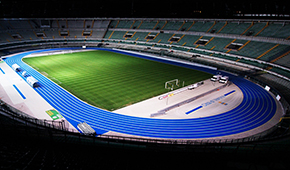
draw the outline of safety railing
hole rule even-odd
[[[88,141],[92,141],[96,143],[102,141],[108,144],[111,143],[134,143],[139,145],[156,144],[163,144],[186,145],[211,145],[230,144],[234,144],[247,143],[256,141],[260,141],[270,139],[268,138],[263,138],[267,135],[270,134],[278,128],[279,123],[271,128],[259,134],[254,135],[249,137],[237,139],[228,138],[214,139],[160,139],[145,137],[123,136],[115,135],[97,134],[94,136],[88,135],[84,135],[80,133],[76,133],[72,130],[67,128],[65,121],[53,121],[43,120],[32,118],[23,114],[23,113],[17,111],[16,113],[10,110],[10,105],[7,109],[2,102],[0,109],[0,114],[4,114],[9,117],[13,120],[19,122],[19,124],[15,123],[14,124],[15,127],[19,126],[22,129],[24,124],[28,127],[48,128],[58,130],[55,134],[51,133],[53,139],[56,135],[59,138],[65,138],[74,136],[81,139],[79,141],[87,140]],[[43,134],[36,133],[31,135],[38,135],[43,136]],[[29,131],[26,133],[30,133]]]
[[[35,126],[43,127],[52,128],[65,131],[69,131],[73,132],[73,129],[69,129],[69,128],[65,119],[59,120],[54,120],[38,119],[27,114],[11,106],[0,99],[0,109],[2,112],[2,114],[4,114],[8,117],[16,121],[21,122],[28,126],[32,126],[37,125]]]

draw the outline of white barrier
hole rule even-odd
[[[30,75],[27,79],[28,84],[33,87],[36,87],[38,82],[36,79],[31,76]]]
[[[20,71],[20,66],[17,64],[13,64],[12,66],[13,70],[17,72],[18,71]]]
[[[95,135],[96,133],[94,129],[89,126],[86,122],[82,122],[84,123],[79,123],[77,126],[78,128],[83,134],[88,135]]]

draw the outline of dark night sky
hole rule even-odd
[[[239,13],[276,14],[290,14],[290,5],[285,1],[273,1],[260,3],[256,1],[252,2],[242,1],[231,1],[221,0],[217,1],[207,0],[197,0],[193,1],[177,0],[160,1],[148,0],[141,1],[139,0],[122,0],[118,1],[114,0],[95,1],[91,0],[68,1],[50,0],[51,1],[43,0],[26,0],[18,1],[0,0],[0,17],[4,18],[13,17],[17,18],[21,17],[25,18],[38,17],[71,17],[73,18],[78,17],[82,18],[83,17],[151,17],[155,18],[159,17],[168,18],[233,18],[235,14]],[[290,19],[289,18],[282,18],[284,19]]]

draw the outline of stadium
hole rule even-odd
[[[31,17],[33,13],[19,14],[16,9],[1,16],[0,23],[0,60],[1,142],[1,169],[85,169],[98,167],[102,169],[146,169],[187,168],[192,165],[196,168],[212,168],[218,166],[227,169],[285,169],[289,166],[284,155],[288,153],[289,147],[290,55],[290,22],[288,14],[243,14],[239,12],[229,16],[220,12],[221,18],[216,17],[216,11],[208,18],[201,18],[198,10],[187,19],[179,10],[176,15],[165,16],[160,13],[161,18],[139,16],[139,2],[129,1],[130,12],[124,16],[113,12],[103,17],[80,17],[69,14],[64,17],[51,15],[43,16],[36,11],[37,17]],[[204,9],[201,2],[196,8]],[[10,4],[4,1],[2,7]],[[103,1],[104,10],[107,4]]]

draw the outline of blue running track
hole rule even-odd
[[[114,113],[97,108],[87,104],[78,99],[51,81],[29,66],[22,62],[23,57],[32,53],[57,50],[70,50],[79,48],[60,48],[56,49],[41,50],[30,52],[26,52],[6,58],[5,62],[11,67],[15,62],[30,75],[37,79],[41,86],[35,89],[45,100],[57,110],[76,128],[78,123],[85,122],[95,129],[98,135],[110,131],[133,135],[156,138],[163,138],[186,139],[207,138],[220,137],[245,132],[261,126],[270,120],[275,114],[277,107],[275,100],[266,90],[259,86],[242,78],[225,73],[222,73],[230,77],[231,81],[240,88],[243,94],[243,99],[239,106],[229,111],[216,115],[208,117],[187,119],[161,119],[143,118],[130,116]],[[201,67],[193,66],[160,59],[155,59],[141,55],[122,52],[118,52],[125,54],[159,61],[208,72],[213,74],[217,71]],[[114,50],[95,48],[91,48],[93,49],[114,51]],[[19,76],[23,77],[20,73]]]

